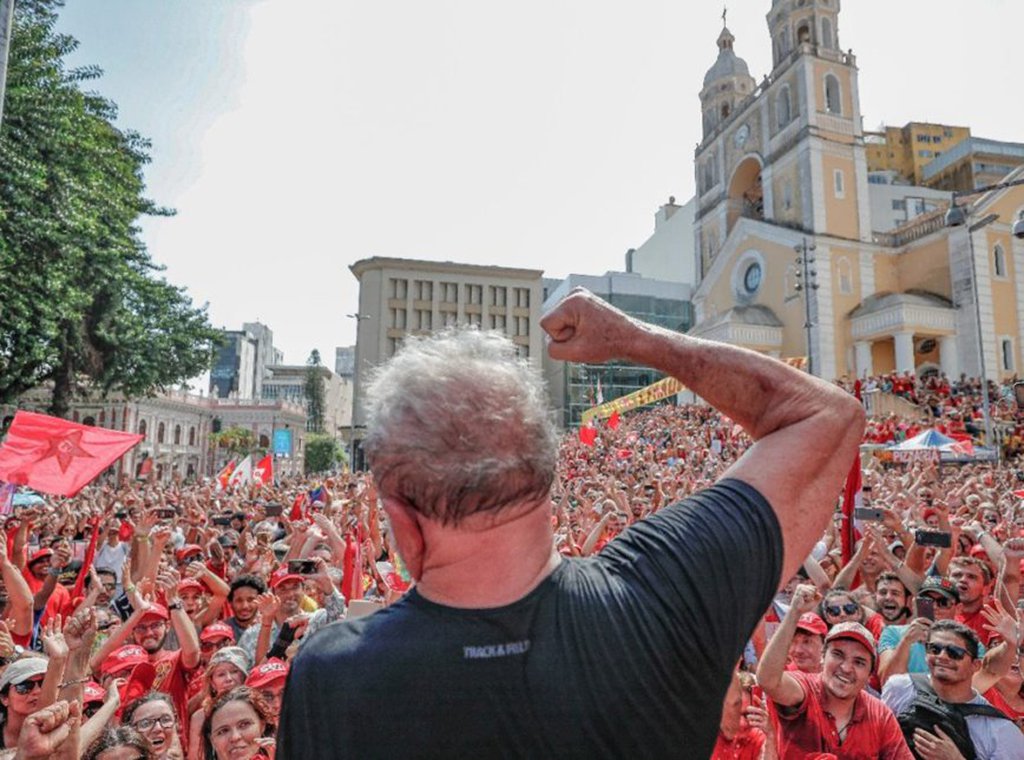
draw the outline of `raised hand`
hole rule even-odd
[[[45,760],[62,748],[69,736],[72,729],[81,719],[80,703],[61,700],[28,716],[23,723],[18,739],[16,757],[20,760]]]
[[[83,610],[81,609],[70,618],[64,628],[63,635],[69,651],[73,652],[85,647],[90,649],[97,632],[97,621],[95,609],[89,608]]]
[[[821,594],[815,586],[808,584],[799,584],[794,591],[792,599],[792,606],[796,614],[801,615],[815,610],[822,598]]]
[[[540,324],[549,337],[548,352],[552,359],[578,362],[583,361],[598,363],[622,357],[622,352],[633,340],[641,327],[631,318],[584,288],[575,288],[556,307],[542,318]]]
[[[981,610],[986,622],[982,625],[984,629],[999,636],[1011,650],[1015,650],[1019,642],[1019,632],[1017,618],[1015,612],[1007,610],[998,598],[993,598],[991,607],[983,606]]]
[[[156,581],[157,588],[162,591],[168,604],[172,603],[178,599],[178,585],[181,580],[181,574],[176,570],[169,567],[158,573]]]
[[[69,647],[62,632],[62,619],[59,614],[50,618],[44,627],[41,637],[44,653],[49,657],[53,659],[65,659],[70,653]]]
[[[263,620],[268,620],[276,615],[279,607],[279,601],[276,595],[271,592],[265,592],[256,597],[256,602],[258,610]]]

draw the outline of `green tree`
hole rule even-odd
[[[148,162],[149,143],[136,133],[115,128],[116,106],[105,99],[82,88],[101,75],[96,67],[68,69],[63,62],[78,42],[54,30],[60,0],[18,0],[10,52],[6,103],[0,138],[0,403],[11,402],[24,392],[47,381],[54,383],[50,412],[65,417],[74,394],[89,385],[102,391],[121,390],[130,396],[146,395],[197,375],[210,366],[219,335],[210,325],[204,308],[195,308],[185,292],[162,278],[141,241],[137,224],[142,215],[170,215],[144,196],[143,168]]]
[[[345,462],[345,454],[339,443],[329,435],[317,434],[311,434],[306,438],[305,449],[304,469],[307,474],[331,471],[339,462]]]
[[[303,390],[306,401],[307,415],[307,431],[314,433],[324,433],[324,425],[325,395],[321,367],[321,358],[317,349],[313,349],[307,360],[307,366]]]
[[[235,426],[210,435],[210,442],[216,447],[227,450],[231,456],[243,457],[253,452],[256,446],[256,437],[252,430]]]

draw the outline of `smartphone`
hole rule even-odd
[[[765,703],[763,688],[756,684],[751,687],[751,694],[753,698],[759,701],[762,707]]]
[[[269,517],[280,516],[283,510],[283,505],[279,503],[268,503],[264,505],[264,514]]]
[[[128,515],[127,511],[123,510],[119,510],[114,513],[114,517],[118,519],[125,519]]]
[[[881,509],[865,507],[859,507],[854,509],[854,518],[863,521],[878,522],[883,520],[883,512]]]
[[[175,509],[167,507],[162,507],[154,510],[154,514],[161,519],[171,519],[177,516],[177,512]]]
[[[916,597],[915,602],[917,612],[917,616],[933,621],[935,620],[935,603],[933,598],[921,596],[920,597]]]
[[[939,531],[929,531],[919,530],[915,532],[915,541],[918,545],[925,546],[933,546],[941,548],[951,548],[951,533]]]
[[[228,526],[232,523],[232,518],[229,514],[229,516],[222,516],[214,517],[210,520],[212,524],[218,526]]]
[[[288,565],[288,572],[292,574],[307,575],[315,575],[317,572],[316,563],[312,560],[296,559],[298,560],[289,560]]]

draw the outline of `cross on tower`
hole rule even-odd
[[[726,26],[727,9],[727,5],[723,5],[723,12],[722,14],[723,26]]]

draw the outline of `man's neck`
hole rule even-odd
[[[960,704],[969,702],[974,698],[975,693],[970,679],[954,683],[943,682],[930,676],[930,681],[932,686],[939,698],[948,703],[955,704]]]
[[[423,570],[417,584],[418,592],[428,600],[447,606],[476,609],[499,607],[513,603],[531,592],[559,566],[561,559],[554,546],[548,509],[539,506],[496,526],[478,530],[432,527],[425,539]]]
[[[823,691],[823,708],[832,715],[838,724],[846,723],[852,715],[856,701],[861,692],[859,691],[851,697],[839,699],[826,688]]]

